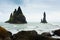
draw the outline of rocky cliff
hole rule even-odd
[[[12,12],[8,21],[5,22],[7,23],[17,23],[15,24],[27,23],[25,16],[24,16],[20,7],[19,6],[17,11],[16,8],[13,13]]]
[[[41,19],[41,23],[47,23],[46,17],[46,13],[44,11],[43,19]]]

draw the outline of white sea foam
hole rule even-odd
[[[60,28],[60,27],[57,23],[57,26],[56,24],[46,23],[48,24],[38,23],[33,23],[21,24],[14,24],[4,23],[0,23],[0,27],[1,25],[3,27],[9,31],[10,31],[14,34],[20,31],[24,30],[25,31],[31,30],[35,30],[39,33],[37,34],[41,34],[43,32],[48,32],[52,33],[52,31]]]

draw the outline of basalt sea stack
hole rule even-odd
[[[46,13],[44,11],[44,15],[42,16],[44,16],[42,20],[41,18],[41,23],[47,23],[46,18]]]
[[[17,11],[16,8],[13,13],[12,12],[8,21],[6,21],[6,23],[10,23],[19,24],[27,23],[25,16],[24,16],[20,7],[19,6]]]

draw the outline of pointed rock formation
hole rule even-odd
[[[7,23],[15,23],[16,24],[27,23],[26,19],[22,12],[20,7],[18,7],[18,10],[15,9],[12,15],[12,12],[8,21],[5,22]]]
[[[47,23],[46,18],[46,13],[44,11],[44,15],[42,16],[44,16],[42,20],[41,18],[41,23]]]

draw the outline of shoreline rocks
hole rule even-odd
[[[33,31],[21,31],[16,34],[13,35],[13,40],[56,40],[54,38],[43,36],[38,34],[36,31],[32,30]]]
[[[60,39],[54,38],[51,37],[53,36],[49,33],[47,32],[41,33],[43,34],[38,34],[35,30],[27,31],[19,31],[18,33],[11,35],[13,34],[9,31],[8,31],[2,27],[0,25],[0,40],[60,40]]]
[[[45,32],[41,34],[42,36],[51,37],[53,36],[48,32]]]
[[[53,32],[53,36],[54,35],[60,36],[60,29],[56,30],[54,30]]]
[[[0,40],[11,40],[10,36],[12,36],[12,34],[10,35],[11,32],[8,31],[4,28],[0,26]]]

